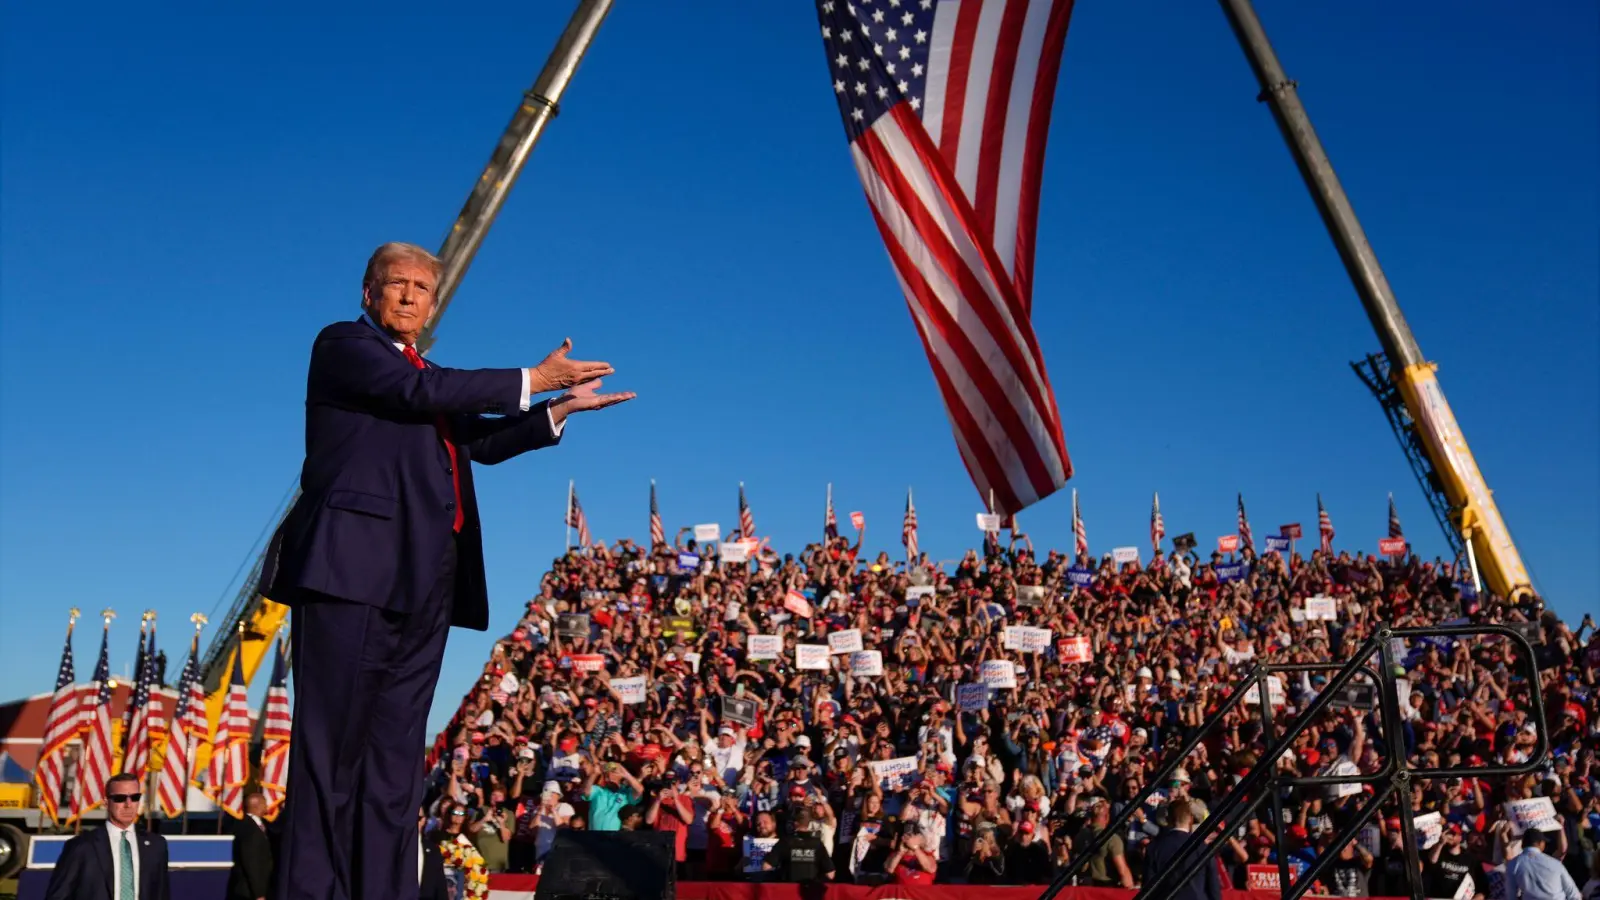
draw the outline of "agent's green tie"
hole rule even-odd
[[[116,900],[137,900],[133,858],[133,850],[128,831],[124,831],[122,835],[120,853],[120,886]]]

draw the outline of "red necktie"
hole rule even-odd
[[[457,459],[457,451],[452,439],[447,420],[442,414],[436,417],[435,425],[439,436],[448,453],[455,496],[453,530],[459,534],[464,523],[464,510],[461,496],[459,466]],[[403,351],[407,359],[418,369],[425,369],[425,363],[414,347],[406,346]]]

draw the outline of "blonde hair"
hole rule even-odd
[[[391,263],[403,259],[424,263],[431,268],[436,279],[442,272],[443,265],[441,260],[423,247],[413,244],[401,242],[388,242],[379,246],[371,255],[367,263],[362,282],[363,287],[372,286],[382,275]]]

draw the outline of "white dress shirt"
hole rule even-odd
[[[527,412],[531,406],[531,397],[529,377],[527,368],[519,369],[521,381],[521,391],[519,405],[520,411]],[[553,435],[559,438],[564,430],[565,420],[558,424],[555,420],[552,412],[547,406],[547,414]],[[371,319],[369,315],[363,313],[361,320],[386,337],[390,336]],[[390,338],[391,344],[403,354],[408,346],[404,343],[395,341]]]
[[[121,845],[123,834],[127,834],[131,852],[136,895],[140,881],[140,837],[131,826],[127,828],[120,827],[107,820],[104,829],[109,839],[109,849],[111,857],[112,891],[114,900],[137,900],[137,898],[125,898],[117,894],[120,889],[121,857]]]

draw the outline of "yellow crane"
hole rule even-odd
[[[1507,599],[1532,589],[1528,573],[1437,379],[1436,365],[1424,358],[1348,199],[1298,97],[1296,83],[1287,77],[1249,0],[1222,0],[1223,9],[1261,87],[1259,98],[1269,106],[1349,274],[1384,351],[1352,365],[1379,400],[1452,547],[1469,562],[1477,589],[1486,584],[1493,593]]]
[[[424,354],[432,345],[437,326],[454,293],[547,124],[559,113],[559,100],[612,5],[612,0],[580,0],[538,77],[522,97],[516,111],[437,254],[443,263],[436,312],[417,343]],[[257,557],[201,662],[206,691],[208,723],[213,732],[224,705],[235,654],[239,654],[246,683],[251,681],[272,648],[273,640],[288,618],[288,608],[260,594],[260,580],[266,555],[264,550]],[[194,771],[203,771],[210,754],[209,743],[198,750]],[[275,518],[280,523],[299,494],[296,489]]]

